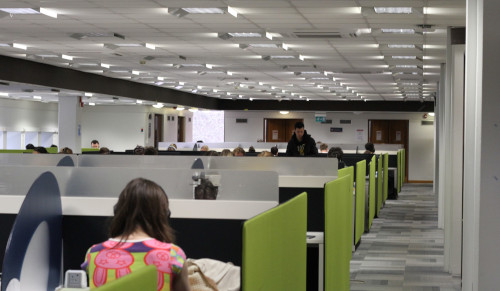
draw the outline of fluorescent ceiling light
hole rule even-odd
[[[300,54],[298,58],[302,61],[306,60],[305,59],[305,57],[301,55]]]
[[[6,43],[0,43],[0,47],[9,47],[10,45]]]
[[[88,97],[92,97],[93,95],[93,93],[90,93],[86,92],[85,91],[84,96]]]
[[[283,50],[287,51],[289,48],[287,44],[284,43],[280,46],[284,49]]]
[[[164,105],[162,103],[159,103],[152,105],[154,108],[158,108],[158,109],[163,107]]]
[[[406,34],[414,34],[415,32],[415,30],[413,29],[395,29],[389,28],[391,29],[383,29],[385,28],[381,29],[382,33],[389,33]]]
[[[183,88],[183,86],[182,85],[178,85],[178,86],[173,87],[178,90]]]
[[[95,106],[96,104],[93,102],[89,102],[90,107],[91,106]]]
[[[40,100],[43,98],[40,96],[34,95],[36,96],[33,96],[34,99]]]
[[[190,108],[189,111],[192,112],[197,112],[198,110],[198,108]]]
[[[220,8],[180,8],[183,10],[191,14],[224,14],[225,11]]]
[[[137,75],[141,74],[140,73],[139,71],[132,70],[132,74]]]
[[[209,69],[212,69],[213,67],[213,65],[211,64],[205,64],[205,67]]]
[[[58,15],[56,11],[52,10],[53,9],[44,8],[40,7],[42,8],[39,8],[39,12],[42,14],[46,15],[53,18],[57,18]]]
[[[108,68],[109,69],[111,65],[103,63],[101,63],[100,66],[106,68]]]
[[[27,50],[27,46],[23,44],[15,43],[14,44],[13,42],[12,47],[24,50]]]
[[[235,9],[229,6],[227,8],[227,12],[234,17],[237,17],[238,13]]]
[[[394,67],[399,68],[411,68],[416,69],[417,67],[417,65],[397,65]]]
[[[362,29],[357,29],[355,33],[355,34],[359,36],[360,35],[366,34],[370,34],[372,32],[371,28],[360,28]]]
[[[112,44],[119,47],[140,47],[141,45],[142,44],[134,43],[115,43],[117,44]]]
[[[40,12],[34,9],[30,8],[0,8],[0,11],[3,11],[10,14],[40,14]]]
[[[379,14],[411,14],[412,12],[412,7],[374,7],[375,12]]]
[[[145,43],[144,46],[149,49],[154,50],[155,50],[156,46],[153,44],[149,43]]]
[[[164,77],[159,76],[158,75],[157,80],[162,81],[164,81]]]
[[[415,45],[413,44],[388,44],[388,47],[391,48],[415,48]]]
[[[289,111],[279,111],[280,114],[284,115],[289,114]]]
[[[433,112],[429,112],[428,115],[431,116],[435,116],[435,113]]]
[[[249,33],[243,32],[245,33],[227,33],[232,37],[243,37],[247,38],[252,37],[261,37],[263,36],[259,33],[255,33],[251,32]]]
[[[141,100],[136,100],[137,105],[138,104],[142,104],[144,102]]]
[[[44,58],[53,58],[58,57],[57,55],[45,54],[40,54],[36,56],[38,56]]]
[[[73,57],[68,55],[62,54],[61,57],[63,59],[69,60],[73,60]]]
[[[9,95],[9,94],[4,92],[0,92],[0,96],[4,97],[8,97]]]
[[[249,47],[256,48],[278,48],[278,45],[276,44],[248,44]]]
[[[415,59],[418,57],[414,56],[392,56],[393,59]]]
[[[265,33],[265,37],[271,40],[273,39],[273,37],[271,33],[267,32]]]
[[[185,110],[185,108],[181,106],[178,106],[176,109],[176,110],[181,111]]]

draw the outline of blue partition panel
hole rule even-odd
[[[22,280],[23,290],[37,290],[42,289],[53,290],[61,283],[61,268],[62,236],[61,232],[62,216],[61,200],[58,184],[54,175],[46,171],[35,180],[27,194],[17,216],[12,229],[6,249],[3,265],[2,286],[0,290],[4,291],[19,285]]]

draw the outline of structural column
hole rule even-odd
[[[500,56],[498,52],[500,48],[500,39],[498,17],[500,2],[496,0],[467,0],[467,45],[465,119],[465,129],[466,141],[464,145],[465,158],[464,163],[464,221],[463,276],[462,285],[463,290],[497,290],[500,285],[500,189],[500,156],[499,152],[500,136],[500,100],[498,96],[500,89]]]
[[[81,153],[81,114],[80,97],[76,96],[59,96],[58,111],[58,120],[59,142],[59,148],[68,147],[72,149],[74,153]]]

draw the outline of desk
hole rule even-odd
[[[324,275],[324,233],[322,232],[307,232],[307,244],[310,245],[317,245],[318,247],[318,291],[323,291]]]

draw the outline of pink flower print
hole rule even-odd
[[[161,242],[155,239],[153,239],[149,240],[143,241],[143,244],[149,247],[156,249],[169,249],[172,245],[169,243],[167,243]]]
[[[107,274],[109,269],[115,269],[117,279],[131,272],[129,266],[133,264],[134,260],[133,256],[128,252],[123,250],[117,249],[106,249],[99,252],[94,261],[96,268],[94,271],[93,278],[94,285],[98,287],[106,283],[107,279]]]
[[[164,274],[171,274],[170,257],[170,251],[161,249],[154,249],[147,253],[144,259],[146,265],[154,264],[158,271],[158,290],[162,290],[164,283]]]

